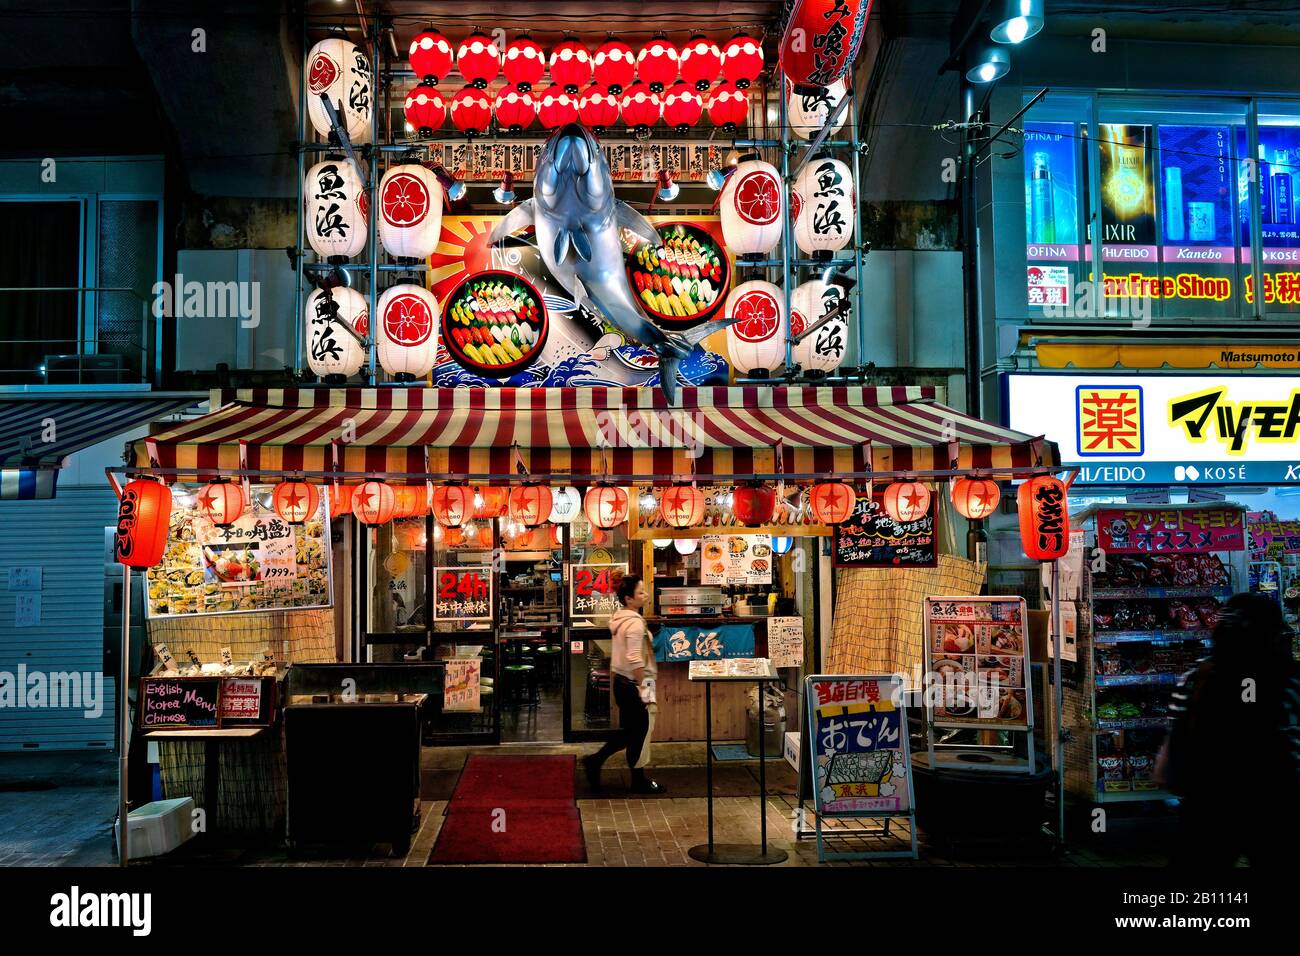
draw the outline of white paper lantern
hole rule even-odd
[[[684,556],[692,554],[699,548],[699,541],[695,539],[678,538],[673,540],[673,545],[675,549],[679,554]]]
[[[310,246],[321,257],[353,257],[364,249],[368,231],[368,198],[364,183],[348,159],[331,157],[312,167],[305,176],[303,193],[305,229]]]
[[[352,288],[338,287],[331,290],[330,298],[326,299],[325,290],[317,289],[308,296],[305,308],[305,322],[309,366],[313,374],[337,383],[358,373],[366,359],[366,351],[358,337],[364,337],[368,332],[368,299]]]
[[[791,189],[792,217],[796,244],[803,252],[827,257],[851,243],[855,232],[855,193],[851,170],[845,163],[830,157],[815,157],[801,171]]]
[[[549,521],[556,524],[564,524],[572,522],[574,518],[582,512],[583,504],[583,497],[576,487],[569,486],[556,489],[552,489],[552,506]]]
[[[780,241],[782,235],[785,193],[778,170],[769,163],[755,158],[740,162],[727,180],[720,198],[720,217],[724,241],[734,255],[757,257],[768,256]]]
[[[826,87],[818,88],[816,93],[805,95],[794,92],[794,84],[787,80],[787,117],[792,133],[804,139],[810,139],[818,134],[847,92],[844,80],[836,80]],[[843,127],[849,112],[847,107],[840,115],[828,135],[832,135]]]
[[[439,241],[443,208],[443,189],[434,174],[420,164],[402,164],[391,168],[382,178],[377,195],[379,210],[378,232],[385,250],[394,257],[423,259],[431,255]]]
[[[316,133],[327,137],[331,130],[329,119],[320,95],[325,93],[334,107],[350,141],[356,146],[370,142],[373,101],[371,68],[367,56],[353,42],[333,36],[319,42],[309,52],[306,63],[307,102],[309,119]]]
[[[843,361],[847,345],[848,317],[847,312],[829,321],[793,347],[793,360],[805,371],[828,373],[837,368]],[[818,279],[800,284],[791,295],[790,330],[791,337],[797,336],[824,316],[840,307],[847,298],[847,294],[841,286]]]
[[[784,298],[780,288],[765,280],[751,280],[735,287],[728,296],[723,309],[724,317],[739,319],[726,329],[728,350],[733,368],[739,374],[759,373],[764,374],[774,371],[784,363],[788,324],[786,320]]]
[[[440,311],[436,298],[427,289],[414,284],[404,283],[389,287],[376,303],[378,316],[375,326],[377,358],[384,371],[398,381],[410,381],[427,375],[434,363],[437,347]]]

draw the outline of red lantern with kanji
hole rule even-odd
[[[450,106],[450,114],[455,128],[471,135],[481,134],[489,127],[492,116],[493,94],[489,91],[472,86],[466,86],[455,95]]]
[[[626,89],[622,97],[620,106],[622,118],[625,124],[638,130],[645,130],[657,123],[661,115],[662,105],[660,97],[643,82],[639,80]]]
[[[729,133],[734,133],[739,126],[745,123],[749,112],[749,103],[748,94],[729,81],[725,81],[717,86],[709,96],[707,109],[710,121],[716,126]]]
[[[857,57],[873,0],[798,0],[791,13],[779,47],[780,66],[787,77],[794,84],[824,87],[848,75]]]
[[[567,92],[558,84],[552,84],[538,97],[538,116],[543,127],[550,129],[556,129],[578,119],[578,96]]]
[[[446,37],[437,31],[427,30],[421,32],[413,39],[408,52],[408,58],[417,77],[432,84],[436,84],[450,72],[453,60],[452,46]]]
[[[417,85],[408,94],[404,102],[404,112],[406,120],[420,135],[426,137],[430,136],[444,124],[447,112],[445,101],[435,87],[427,85]]]
[[[705,496],[703,491],[691,484],[677,483],[665,490],[660,501],[660,511],[666,523],[675,528],[684,529],[699,525],[703,520],[705,509]]]
[[[637,58],[637,73],[639,80],[645,83],[653,93],[661,93],[678,77],[678,52],[666,36],[661,34],[655,37],[639,51]]]
[[[742,90],[747,89],[762,72],[764,61],[762,46],[760,42],[742,32],[729,40],[722,48],[722,74],[726,80]]]
[[[619,99],[609,88],[598,84],[594,84],[581,94],[579,105],[579,115],[582,122],[597,133],[602,133],[617,122],[620,114]]]
[[[355,517],[365,525],[378,525],[387,523],[394,517],[395,505],[395,495],[392,487],[382,481],[370,480],[357,486],[352,497],[352,511]]]
[[[537,116],[537,105],[531,93],[517,85],[512,84],[502,87],[497,93],[494,103],[495,115],[500,126],[514,133],[528,128]]]
[[[1000,490],[996,482],[989,479],[962,477],[954,481],[951,491],[951,500],[958,513],[969,520],[983,520],[993,513],[1000,501]]]
[[[509,497],[509,512],[512,519],[527,527],[532,528],[544,523],[549,519],[552,507],[552,493],[548,486],[535,483],[526,483],[511,489]]]
[[[592,58],[593,72],[596,82],[605,86],[615,95],[619,94],[634,80],[636,73],[636,54],[628,44],[620,40],[610,39],[597,48]]]
[[[543,77],[546,69],[546,58],[542,47],[528,36],[521,36],[507,45],[504,55],[502,70],[507,82],[526,92]]]
[[[769,523],[773,517],[777,498],[775,489],[766,484],[745,484],[735,488],[732,498],[732,511],[737,520],[743,525],[754,527]]]
[[[551,75],[555,83],[559,84],[570,94],[576,94],[581,87],[591,80],[593,72],[591,54],[576,38],[567,37],[553,49],[549,62]]]
[[[1027,557],[1035,561],[1050,561],[1062,557],[1069,549],[1069,516],[1067,498],[1067,485],[1053,476],[1043,475],[1028,479],[1018,489],[1017,500],[1022,547]]]
[[[890,518],[899,523],[909,523],[923,519],[929,512],[931,501],[931,493],[926,486],[918,482],[899,481],[890,484],[885,490],[882,505]]]
[[[329,487],[329,509],[331,518],[336,518],[351,511],[353,496],[356,489],[355,485],[348,485],[334,484]]]
[[[628,495],[625,489],[616,485],[601,484],[592,487],[587,491],[584,501],[584,512],[594,528],[608,530],[622,524],[627,520],[629,512]]]
[[[476,504],[474,518],[496,518],[505,514],[508,504],[509,490],[504,487],[488,485],[484,485],[476,487]]]
[[[427,489],[425,485],[398,485],[393,487],[394,505],[392,519],[402,519],[414,517],[424,514],[427,506]]]
[[[319,502],[319,491],[314,485],[298,481],[286,481],[275,485],[272,496],[273,508],[280,517],[292,524],[300,524],[316,513]]]
[[[137,479],[128,483],[123,489],[119,505],[114,547],[115,557],[118,562],[129,567],[142,568],[152,567],[161,561],[168,541],[172,495],[168,486],[160,482],[144,479]]]
[[[849,485],[839,481],[814,483],[809,494],[809,504],[813,515],[820,524],[831,525],[842,523],[852,515],[856,505],[857,497],[855,490]]]
[[[438,523],[446,528],[458,528],[474,515],[474,493],[467,485],[441,485],[434,488],[432,499],[432,512]]]
[[[477,30],[463,41],[457,51],[457,65],[461,74],[472,86],[483,89],[499,74],[501,66],[500,52],[491,37]]]
[[[216,525],[228,525],[234,522],[243,514],[245,503],[242,487],[237,483],[224,480],[219,480],[203,486],[196,500],[199,511]]]
[[[672,126],[680,133],[684,133],[698,123],[703,114],[703,100],[699,93],[685,82],[680,79],[670,88],[663,101],[663,118],[668,125]]]
[[[701,35],[696,35],[680,51],[678,60],[681,79],[700,93],[708,90],[713,81],[719,76],[722,66],[722,54],[717,44]]]

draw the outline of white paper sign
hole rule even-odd
[[[24,592],[15,595],[15,627],[34,627],[39,625],[41,620],[41,594],[37,592]]]
[[[481,659],[475,658],[453,658],[446,661],[443,712],[462,711],[477,712],[481,709],[480,700],[480,689]]]
[[[42,568],[38,566],[30,566],[26,567],[8,567],[8,591],[40,591],[42,587]]]
[[[1063,603],[1060,608],[1061,612],[1060,630],[1063,640],[1061,654],[1062,661],[1077,662],[1078,658],[1077,645],[1078,623],[1076,606],[1072,603]],[[1054,642],[1055,627],[1049,631],[1049,651],[1054,657],[1055,653]]]
[[[804,627],[802,617],[770,617],[767,626],[768,655],[775,667],[799,667],[803,665],[804,651]]]

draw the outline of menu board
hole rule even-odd
[[[895,522],[883,509],[883,492],[871,498],[859,496],[854,512],[845,522],[834,527],[834,567],[933,567],[937,565],[936,528],[936,495],[932,495],[930,508],[926,516],[916,521],[904,523]]]
[[[1246,545],[1244,513],[1236,509],[1220,507],[1153,509],[1132,508],[1098,511],[1096,517],[1098,546],[1107,554],[1187,554],[1220,551],[1245,551]]]
[[[732,658],[723,660],[692,660],[689,665],[688,680],[743,680],[776,679],[777,676],[770,660],[765,658]]]
[[[477,712],[481,711],[480,696],[480,682],[482,661],[477,657],[448,659],[445,664],[443,712]]]
[[[911,812],[910,758],[902,680],[900,675],[831,676],[819,675],[807,678],[806,692],[816,808],[818,816],[861,816],[907,814]]]
[[[152,618],[331,606],[328,504],[323,497],[316,513],[301,525],[288,524],[270,506],[271,486],[254,485],[247,511],[231,525],[219,526],[200,513],[181,491],[171,514],[169,540],[161,562],[148,570],[146,612]]]
[[[767,624],[768,653],[775,667],[802,667],[804,658],[804,628],[803,619],[799,617],[769,617]]]
[[[627,573],[628,565],[624,563],[607,564],[573,564],[570,569],[570,605],[573,617],[594,618],[609,617],[623,606],[616,593],[615,579]]]
[[[1029,730],[1032,710],[1028,684],[1029,664],[1025,601],[1019,597],[945,597],[926,598],[925,623],[927,667],[925,695],[933,726]]]
[[[493,595],[493,575],[491,565],[478,566],[443,566],[434,568],[434,581],[435,595],[433,617],[435,621],[453,620],[479,622],[492,621]]]
[[[140,692],[140,726],[145,729],[217,729],[220,724],[220,713],[223,677],[155,678],[146,677],[141,679]]]
[[[775,559],[771,546],[771,538],[767,535],[706,535],[702,538],[701,561],[701,584],[705,586],[716,585],[756,585],[772,583],[772,564]]]

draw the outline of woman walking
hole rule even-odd
[[[619,709],[620,728],[598,752],[582,759],[592,790],[600,790],[600,768],[608,757],[621,750],[626,750],[626,758],[631,772],[633,792],[657,794],[666,792],[666,788],[648,777],[643,768],[648,763],[649,739],[656,707],[655,697],[656,663],[647,624],[641,613],[647,597],[646,587],[638,575],[624,575],[617,583],[617,595],[623,606],[611,618],[613,693]]]

